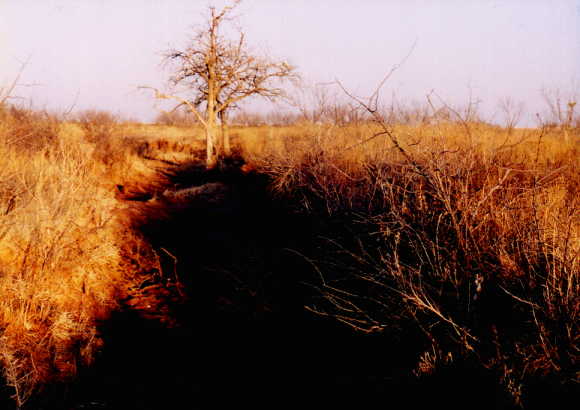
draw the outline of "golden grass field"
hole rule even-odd
[[[507,130],[498,126],[446,122],[420,126],[391,126],[405,155],[385,136],[364,140],[381,130],[373,123],[348,126],[304,123],[285,127],[231,127],[233,142],[249,169],[270,176],[272,197],[285,198],[300,212],[309,212],[324,218],[349,218],[361,227],[360,240],[348,245],[329,239],[317,259],[323,278],[317,285],[321,302],[306,308],[320,315],[331,316],[359,332],[380,332],[396,318],[417,322],[433,345],[417,355],[417,375],[428,374],[442,363],[462,355],[476,356],[484,366],[498,370],[504,384],[517,403],[528,376],[578,381],[577,365],[580,334],[578,330],[580,253],[580,150],[578,130],[566,142],[559,128]],[[97,325],[119,306],[119,301],[142,279],[131,262],[147,254],[138,234],[129,229],[124,220],[126,205],[116,194],[116,185],[135,187],[153,180],[164,164],[190,162],[203,147],[202,129],[139,124],[81,124],[61,121],[50,115],[0,106],[0,360],[6,382],[19,406],[47,383],[73,379],[78,369],[91,363],[102,344]],[[340,276],[326,275],[325,265],[340,266],[356,280],[355,288],[349,288]],[[495,320],[495,315],[508,315],[500,309],[517,310],[518,329],[511,320]],[[485,295],[502,296],[496,305]],[[479,309],[477,323],[471,313]]]

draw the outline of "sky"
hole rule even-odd
[[[257,54],[265,53],[295,65],[307,84],[322,84],[338,80],[350,91],[361,96],[370,95],[387,72],[396,64],[403,62],[385,84],[381,94],[387,104],[394,95],[398,101],[425,103],[427,94],[433,90],[447,103],[459,107],[477,99],[483,116],[491,120],[502,120],[497,102],[507,96],[526,107],[522,123],[531,123],[537,112],[544,113],[547,109],[541,89],[559,90],[565,99],[580,94],[580,0],[243,0],[236,12],[238,25],[246,34],[246,41]],[[196,28],[203,24],[208,6],[224,7],[225,1],[194,0],[0,0],[0,87],[9,85],[26,61],[18,87],[12,94],[36,108],[58,111],[100,109],[141,121],[153,121],[160,108],[150,94],[137,88],[143,85],[164,89],[171,72],[161,64],[163,51],[173,48],[183,48]],[[250,103],[249,109],[271,109],[267,104]]]

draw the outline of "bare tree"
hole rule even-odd
[[[516,127],[520,120],[524,109],[524,103],[522,102],[517,103],[510,97],[505,97],[500,100],[499,105],[502,112],[505,123],[505,126],[509,133],[513,132],[513,129]]]
[[[564,94],[558,89],[553,89],[543,88],[541,91],[542,96],[549,110],[549,114],[551,117],[551,124],[562,127],[569,126],[573,123],[575,107],[578,100],[578,91],[573,89],[571,92]]]
[[[573,91],[563,95],[559,89],[550,89],[544,88],[541,90],[542,96],[549,109],[549,114],[551,117],[550,125],[558,127],[564,131],[564,138],[566,142],[568,142],[571,129],[577,121],[577,114],[575,113],[575,109],[578,99],[578,92],[576,87],[573,87]]]
[[[182,105],[186,105],[204,127],[207,140],[207,168],[216,167],[220,156],[229,155],[230,145],[227,129],[228,112],[237,106],[240,101],[252,96],[257,96],[273,100],[285,96],[285,91],[279,86],[282,81],[297,79],[295,68],[286,62],[274,61],[268,57],[254,55],[248,50],[244,33],[240,31],[235,40],[231,40],[222,33],[224,22],[232,21],[231,12],[239,4],[239,0],[219,11],[214,7],[209,7],[209,15],[203,27],[197,30],[184,50],[173,49],[166,52],[164,56],[166,62],[175,68],[175,73],[169,80],[174,87],[184,86],[190,94],[188,98],[158,93],[157,98],[175,99]],[[217,128],[221,123],[221,133]]]

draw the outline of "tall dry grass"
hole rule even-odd
[[[494,372],[518,405],[524,403],[535,382],[569,388],[579,381],[578,367],[580,334],[578,323],[580,308],[578,275],[580,271],[580,189],[578,129],[570,140],[557,129],[507,129],[483,124],[445,122],[433,125],[388,127],[402,149],[397,149],[386,135],[364,139],[385,130],[374,123],[351,128],[309,124],[288,128],[263,128],[258,131],[234,130],[243,153],[259,171],[272,175],[274,192],[301,213],[311,214],[328,223],[319,228],[316,252],[308,257],[319,280],[312,282],[321,299],[308,308],[321,315],[333,317],[361,332],[391,332],[411,325],[421,330],[426,340],[425,350],[417,353],[417,374],[432,373],[458,359],[472,361]]]
[[[121,251],[124,234],[113,216],[116,206],[110,178],[112,166],[96,159],[103,157],[96,142],[88,143],[67,124],[50,115],[5,106],[0,108],[0,295],[0,362],[7,385],[11,387],[17,406],[22,406],[32,394],[46,383],[71,379],[80,366],[90,363],[101,344],[96,324],[116,306],[119,295],[130,280],[123,266]],[[113,153],[115,158],[122,158],[126,153]],[[117,174],[123,165],[117,163]]]

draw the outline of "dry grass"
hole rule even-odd
[[[393,126],[403,153],[384,136],[366,140],[382,129],[373,123],[342,127],[303,123],[288,127],[231,127],[232,139],[250,168],[271,176],[273,193],[298,212],[318,216],[322,222],[315,255],[308,256],[320,279],[314,285],[321,298],[309,308],[319,314],[333,317],[361,332],[393,332],[409,323],[421,330],[428,342],[425,351],[417,351],[417,374],[430,374],[464,356],[496,372],[517,403],[521,401],[528,381],[539,378],[561,383],[577,381],[580,248],[580,185],[577,134],[566,142],[558,129],[507,130],[483,124],[443,123],[431,126]],[[116,119],[86,116],[75,122],[64,122],[46,114],[0,107],[0,293],[0,360],[19,407],[45,383],[73,378],[79,366],[90,363],[101,344],[96,323],[107,316],[134,279],[125,254],[140,240],[123,228],[114,186],[149,180],[155,175],[155,165],[145,165],[147,157],[158,166],[191,158],[202,146],[199,129],[137,124],[119,124]]]
[[[119,294],[130,280],[123,268],[121,255],[122,231],[114,216],[117,205],[113,195],[111,173],[121,173],[122,162],[113,167],[97,160],[99,146],[81,139],[75,129],[49,115],[0,107],[0,294],[0,359],[7,384],[12,387],[17,405],[21,406],[39,386],[51,381],[67,380],[75,375],[78,366],[90,363],[101,343],[96,329],[97,321],[104,318],[116,305]],[[130,152],[125,148],[115,156],[124,159]]]
[[[0,294],[0,362],[6,382],[12,388],[16,406],[21,407],[35,393],[48,383],[70,380],[82,366],[90,364],[102,343],[97,327],[139,281],[139,264],[155,263],[147,259],[147,246],[138,235],[127,227],[124,209],[128,206],[117,198],[121,186],[128,195],[150,184],[167,162],[191,160],[201,142],[192,141],[195,129],[122,123],[106,112],[90,111],[79,114],[75,121],[65,121],[54,115],[8,106],[0,106]]]
[[[579,381],[577,370],[580,335],[578,324],[580,305],[578,275],[580,271],[580,188],[578,131],[568,143],[559,129],[508,130],[483,124],[445,123],[422,127],[390,126],[404,153],[384,135],[363,143],[366,137],[383,130],[375,124],[340,128],[328,125],[304,125],[296,127],[236,131],[243,154],[259,171],[272,175],[274,192],[292,204],[298,212],[313,214],[337,227],[321,231],[317,252],[310,257],[321,280],[314,284],[322,298],[308,309],[322,315],[331,316],[361,332],[384,332],[411,322],[423,332],[429,345],[425,352],[417,352],[418,373],[429,373],[456,358],[467,358],[495,372],[518,405],[522,403],[528,381],[540,380],[568,386]]]

